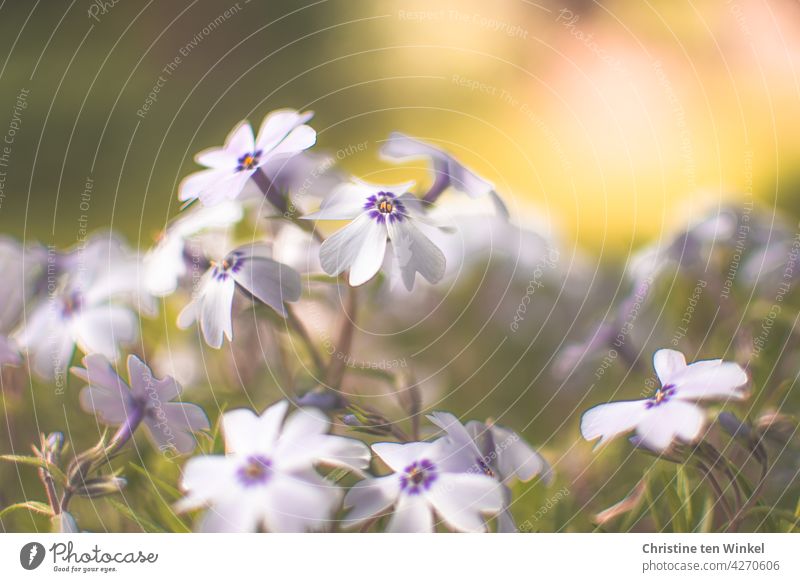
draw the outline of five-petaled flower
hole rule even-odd
[[[178,327],[185,329],[198,320],[206,343],[213,348],[221,347],[224,336],[232,341],[232,309],[234,292],[237,287],[246,295],[267,305],[283,316],[287,314],[284,302],[297,301],[301,294],[301,282],[299,274],[291,268],[271,259],[269,249],[262,245],[245,245],[227,254],[223,260],[213,263],[203,276],[193,299],[179,314]]]
[[[353,508],[345,518],[348,525],[355,525],[394,509],[385,530],[392,532],[433,532],[437,515],[449,528],[457,531],[474,532],[486,531],[485,517],[497,514],[503,509],[503,494],[500,485],[491,477],[481,472],[470,472],[465,468],[475,463],[468,451],[460,450],[446,437],[433,442],[391,443],[377,443],[372,446],[373,450],[394,473],[388,475],[365,479],[354,486],[345,497],[344,506]]]
[[[196,162],[208,168],[190,175],[184,179],[179,188],[179,200],[184,201],[199,199],[205,206],[213,206],[227,199],[234,199],[239,196],[248,180],[267,163],[299,153],[313,146],[316,140],[316,132],[305,123],[314,115],[310,112],[300,113],[292,109],[276,110],[266,116],[261,125],[257,137],[254,137],[251,125],[244,120],[229,134],[223,147],[205,150],[196,156]]]
[[[180,280],[187,272],[187,264],[195,258],[186,256],[186,242],[191,237],[203,231],[228,228],[240,221],[243,216],[243,206],[237,201],[225,201],[213,207],[193,208],[176,218],[163,233],[156,244],[143,258],[144,284],[148,291],[155,296],[165,296],[175,292]]]
[[[369,449],[358,440],[327,434],[331,422],[316,408],[300,408],[286,418],[289,403],[284,400],[270,407],[259,417],[250,410],[238,409],[224,413],[222,422],[226,454],[193,457],[185,466],[181,484],[187,495],[177,503],[180,511],[209,506],[199,526],[200,531],[225,532],[251,532],[261,529],[277,532],[300,532],[327,528],[341,500],[341,489],[316,471],[319,464],[339,467],[359,473],[369,465]]]
[[[654,353],[654,367],[661,385],[652,397],[640,400],[613,402],[599,405],[585,412],[581,421],[581,433],[586,440],[600,439],[598,445],[606,443],[617,436],[635,430],[638,443],[654,451],[663,452],[677,439],[684,443],[695,443],[701,436],[707,417],[697,401],[713,399],[724,400],[746,398],[746,393],[743,389],[749,379],[744,369],[736,363],[718,360],[706,360],[687,365],[683,354],[675,350],[663,349]]]
[[[88,384],[80,393],[81,406],[88,412],[95,413],[103,424],[120,427],[116,437],[118,447],[130,438],[140,424],[144,425],[155,446],[162,452],[173,451],[183,454],[192,452],[196,445],[193,433],[209,429],[208,417],[199,405],[174,400],[182,393],[182,387],[172,377],[156,378],[148,366],[134,355],[129,355],[127,361],[129,383],[125,382],[114,370],[109,361],[101,354],[91,354],[83,359],[83,368],[73,366],[72,373]]]
[[[117,360],[120,347],[132,343],[137,336],[138,322],[132,306],[149,311],[149,297],[142,293],[139,281],[138,264],[113,236],[97,236],[85,245],[58,258],[56,274],[48,297],[38,301],[14,336],[20,350],[30,358],[32,368],[40,377],[63,381],[76,346],[86,354],[99,353],[111,360]]]
[[[430,283],[436,283],[442,279],[445,271],[445,258],[442,252],[417,226],[426,222],[419,201],[407,192],[414,184],[378,185],[355,180],[338,187],[317,212],[303,217],[307,219],[330,220],[351,220],[349,224],[326,239],[320,247],[320,259],[323,269],[330,275],[338,275],[349,268],[349,283],[355,287],[370,280],[380,269],[384,261],[388,238],[391,242],[394,255],[404,283],[408,291],[413,288],[417,272]]]
[[[453,458],[461,459],[463,464],[462,468],[465,472],[486,474],[502,484],[503,500],[503,510],[497,515],[497,531],[503,533],[515,532],[517,529],[510,511],[512,494],[509,488],[515,481],[527,482],[538,475],[547,483],[552,479],[552,472],[548,462],[516,433],[506,428],[493,424],[486,424],[476,421],[468,421],[465,426],[453,414],[442,412],[435,412],[427,417],[434,424],[443,430],[457,453]]]

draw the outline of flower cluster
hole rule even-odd
[[[22,505],[49,516],[57,531],[79,531],[80,516],[70,504],[75,497],[94,498],[118,493],[129,484],[113,460],[135,445],[144,464],[158,451],[160,461],[180,458],[179,491],[171,485],[170,522],[208,532],[293,532],[347,530],[402,532],[513,532],[522,483],[551,483],[554,473],[547,461],[516,432],[492,420],[464,422],[424,400],[413,372],[386,365],[368,367],[370,380],[390,389],[406,416],[394,422],[386,399],[368,400],[345,386],[354,370],[352,353],[360,316],[380,316],[403,292],[405,313],[415,311],[410,294],[442,285],[476,257],[488,257],[496,238],[500,251],[526,249],[510,266],[532,273],[510,329],[518,331],[548,277],[558,276],[559,255],[550,240],[526,225],[515,225],[494,185],[436,145],[395,132],[381,145],[382,160],[400,164],[424,158],[431,170],[430,182],[373,183],[331,168],[317,151],[311,113],[285,109],[267,114],[256,134],[248,121],[239,122],[221,147],[205,150],[195,160],[205,168],[184,178],[177,192],[183,208],[143,253],[134,252],[116,235],[101,232],[64,251],[0,239],[0,265],[5,273],[0,314],[0,365],[25,366],[40,379],[68,388],[69,372],[84,383],[76,400],[104,431],[98,442],[83,451],[71,441],[72,460],[63,459],[67,446],[63,433],[42,434],[32,457],[13,455],[2,459],[36,466],[48,502]],[[681,352],[661,348],[652,357],[659,387],[642,399],[601,403],[582,414],[579,433],[600,446],[629,433],[635,450],[702,470],[734,530],[752,509],[767,478],[769,462],[762,440],[788,424],[779,414],[741,422],[729,411],[709,411],[709,404],[742,401],[748,394],[749,370],[734,361],[702,360],[688,364]],[[183,400],[184,394],[201,397],[189,374],[164,373],[141,319],[163,313],[176,328],[196,331],[187,360],[244,356],[234,369],[244,385],[261,371],[251,373],[253,341],[240,316],[248,309],[258,332],[266,328],[270,364],[286,381],[280,397],[266,391],[247,395],[251,407],[273,402],[258,415],[249,408],[226,410],[214,424],[200,405]],[[647,250],[628,267],[634,289],[588,340],[563,349],[556,367],[569,379],[581,360],[615,346],[632,369],[646,350],[633,347],[629,332],[667,266],[674,263],[696,276],[721,238],[730,239],[745,218],[728,212],[696,224],[665,246]],[[743,487],[709,434],[719,425],[765,469],[756,488]],[[773,275],[778,261],[767,237],[743,268],[750,273],[759,259]],[[646,490],[646,483],[595,521],[604,522],[636,506]],[[335,337],[307,328],[308,319],[339,319]],[[730,504],[717,478],[727,477],[735,498]],[[709,279],[708,284],[725,291],[725,281]],[[139,449],[141,432],[153,445]],[[118,371],[126,354],[127,375]]]
[[[207,507],[198,527],[202,531],[273,531],[288,532],[330,530],[336,523],[335,515],[342,503],[342,488],[319,472],[324,467],[339,467],[362,477],[370,462],[369,448],[359,440],[328,434],[331,422],[318,408],[302,407],[287,416],[289,403],[283,399],[258,416],[248,409],[228,411],[222,419],[226,454],[198,456],[187,462],[181,484],[187,494],[176,506],[182,511]],[[373,443],[372,452],[391,473],[368,477],[354,484],[344,497],[343,504],[348,511],[341,520],[344,527],[368,526],[386,517],[386,532],[430,532],[440,526],[453,531],[479,532],[487,530],[487,518],[500,515],[498,531],[516,531],[508,509],[510,496],[507,484],[516,479],[527,481],[550,470],[546,462],[514,433],[504,428],[473,422],[465,426],[450,414],[436,413],[428,418],[446,433],[433,441]]]

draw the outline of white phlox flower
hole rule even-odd
[[[188,239],[203,231],[227,228],[239,222],[243,216],[243,208],[238,201],[225,201],[215,206],[192,208],[172,222],[159,238],[158,243],[143,257],[144,284],[149,292],[156,296],[168,296],[177,289],[180,279],[187,274],[186,244]]]
[[[299,274],[291,268],[270,258],[268,246],[260,245],[246,245],[229,252],[222,261],[214,262],[201,279],[191,302],[179,313],[178,326],[184,330],[198,320],[205,341],[210,347],[221,348],[225,336],[230,342],[233,338],[232,313],[234,291],[238,289],[247,296],[269,306],[282,316],[286,316],[285,302],[297,301],[301,294],[301,280]]]
[[[316,132],[305,123],[313,116],[312,112],[300,113],[292,109],[275,110],[265,117],[255,138],[250,123],[243,121],[232,130],[222,148],[212,148],[199,153],[195,159],[197,163],[208,168],[185,177],[179,187],[179,200],[184,201],[198,199],[206,206],[214,206],[224,201],[238,198],[249,179],[267,163],[299,153],[313,146],[316,141]]]
[[[663,452],[676,440],[683,443],[695,443],[702,435],[706,418],[705,412],[698,403],[705,400],[738,400],[747,397],[744,388],[748,381],[747,372],[738,364],[717,359],[700,361],[687,365],[683,354],[675,350],[661,349],[654,354],[654,367],[661,385],[652,397],[638,400],[612,402],[599,405],[585,412],[581,420],[581,433],[586,440],[600,439],[598,445],[604,444],[617,436],[634,431],[638,442],[651,450]]]
[[[120,346],[130,345],[138,336],[138,320],[132,306],[148,312],[152,307],[146,295],[141,293],[137,263],[129,256],[116,238],[95,237],[87,245],[61,257],[59,261],[59,274],[47,297],[39,300],[26,315],[25,319],[13,336],[22,352],[28,355],[33,370],[43,378],[63,380],[76,345],[84,354],[98,353],[113,361],[117,360]]]
[[[539,475],[547,484],[552,478],[552,471],[547,461],[517,434],[509,429],[492,424],[487,425],[478,421],[468,421],[465,426],[454,415],[444,412],[435,412],[428,416],[429,420],[444,431],[457,454],[455,458],[461,459],[464,464],[462,468],[465,472],[485,474],[495,479],[503,485],[503,509],[497,517],[497,531],[503,533],[515,532],[517,529],[509,508],[512,496],[509,486],[516,481],[527,482]]]
[[[337,188],[323,204],[320,210],[303,218],[317,220],[350,220],[349,224],[326,239],[320,247],[320,261],[326,273],[335,276],[349,269],[349,283],[353,286],[362,285],[374,277],[383,265],[388,241],[391,241],[392,249],[404,283],[408,291],[413,288],[417,272],[430,283],[438,283],[445,273],[445,258],[441,250],[418,227],[427,222],[420,208],[420,202],[408,192],[414,183],[391,185],[378,185],[355,180]]]
[[[322,412],[314,408],[300,408],[287,417],[289,403],[284,400],[268,408],[259,416],[249,410],[239,409],[224,413],[222,422],[226,454],[193,457],[185,466],[180,484],[187,494],[177,505],[179,512],[208,506],[199,526],[201,532],[250,532],[261,530],[276,532],[320,531],[328,527],[341,500],[341,489],[316,471],[319,465],[340,467],[360,474],[369,465],[369,448],[358,440],[327,434],[331,423]]]
[[[345,497],[344,506],[352,508],[345,518],[348,525],[356,525],[391,511],[386,532],[433,532],[439,519],[451,530],[466,532],[486,532],[486,518],[500,512],[503,507],[503,493],[500,485],[491,477],[480,472],[466,472],[463,468],[469,464],[466,451],[456,451],[449,439],[441,438],[434,442],[390,443],[377,443],[372,446],[373,451],[393,472],[389,475],[366,479],[354,485]]]

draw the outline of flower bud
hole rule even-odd
[[[721,427],[732,437],[743,440],[749,443],[752,435],[751,427],[746,423],[739,420],[733,413],[727,412],[723,412],[718,415],[717,419]]]
[[[118,493],[126,486],[127,482],[125,478],[113,476],[108,476],[87,479],[84,483],[76,487],[74,491],[77,495],[88,498],[94,498],[112,494]]]

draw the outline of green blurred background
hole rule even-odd
[[[257,121],[269,110],[285,106],[314,109],[320,146],[333,151],[367,140],[367,149],[345,159],[345,167],[362,174],[377,170],[376,144],[394,129],[451,143],[455,152],[494,182],[521,212],[539,212],[549,225],[588,248],[626,251],[632,243],[654,238],[693,211],[748,190],[771,204],[791,204],[800,154],[800,118],[797,113],[800,6],[790,0],[713,2],[543,2],[411,1],[229,2],[224,0],[130,2],[123,0],[103,10],[86,0],[67,3],[5,2],[0,23],[2,53],[0,113],[9,118],[19,89],[31,90],[15,145],[0,216],[3,231],[70,243],[87,175],[94,180],[90,222],[97,226],[111,224],[143,243],[176,211],[175,185],[192,168],[191,155],[218,142],[244,116]],[[144,120],[136,115],[161,75],[166,79]],[[171,75],[162,72],[183,50],[186,54]]]

